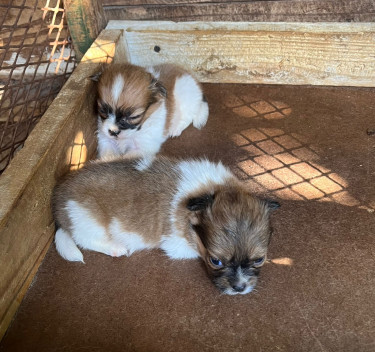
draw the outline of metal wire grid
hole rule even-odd
[[[0,21],[0,174],[5,170],[16,151],[21,148],[32,129],[58,93],[65,82],[76,66],[75,56],[72,47],[63,7],[61,0],[10,0],[4,5],[3,0],[0,0],[0,13],[4,13]]]

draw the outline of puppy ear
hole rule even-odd
[[[99,72],[98,72],[93,75],[89,76],[90,79],[95,82],[99,82],[100,76],[101,76],[103,72],[101,71]]]
[[[193,242],[194,240],[197,246],[198,252],[199,252],[201,257],[203,258],[207,255],[207,251],[205,246],[204,245],[200,236],[198,233],[194,232],[193,236]]]
[[[100,67],[98,72],[88,77],[92,80],[92,81],[97,82],[99,81],[101,76],[104,71],[109,65],[107,64],[102,63],[101,65],[100,63]]]
[[[203,210],[211,206],[214,200],[214,195],[210,194],[206,194],[201,196],[193,198],[190,198],[187,203],[187,209],[191,211],[198,211]]]
[[[166,89],[161,82],[154,78],[153,77],[150,86],[151,91],[155,94],[159,94],[163,97],[166,98],[167,96],[167,91]]]
[[[186,207],[188,207],[186,208],[192,212],[190,213],[189,214],[189,220],[192,225],[197,225],[200,223],[201,215],[201,211],[205,210],[212,205],[212,204],[214,200],[214,195],[210,194],[204,194],[206,195],[201,195],[201,196],[188,199]]]
[[[266,204],[268,208],[272,211],[276,210],[277,209],[281,206],[279,202],[273,200],[265,199]]]

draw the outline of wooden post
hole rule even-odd
[[[78,62],[81,60],[85,53],[90,47],[101,31],[106,26],[107,22],[103,9],[101,0],[64,0],[64,6],[67,18],[67,22]]]

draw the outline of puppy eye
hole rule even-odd
[[[105,104],[99,104],[98,110],[99,114],[102,119],[107,119],[109,114],[113,113],[112,112],[112,108],[109,105],[104,103]]]
[[[127,119],[131,120],[134,120],[142,116],[142,114],[140,114],[135,116],[131,116]]]
[[[212,264],[216,267],[223,267],[223,266],[222,262],[219,259],[211,257],[209,259],[211,263]]]
[[[254,267],[258,267],[262,265],[263,265],[263,264],[265,260],[265,255],[264,257],[258,258],[254,260],[253,265]]]

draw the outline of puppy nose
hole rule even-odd
[[[120,130],[116,131],[111,130],[109,129],[108,131],[111,136],[117,136],[120,132]]]
[[[237,292],[241,292],[245,290],[246,286],[246,285],[244,282],[243,284],[235,285],[232,286],[233,290]]]

